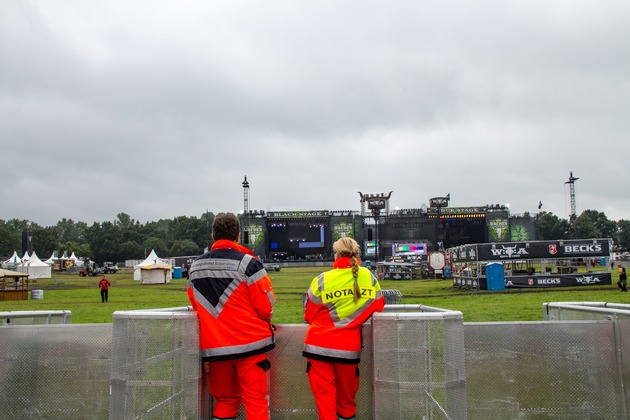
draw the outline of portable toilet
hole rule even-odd
[[[502,263],[494,262],[496,263],[490,263],[486,265],[486,270],[487,290],[505,290],[505,283],[504,268]]]
[[[174,279],[180,279],[183,277],[182,268],[183,267],[174,267],[173,276]]]

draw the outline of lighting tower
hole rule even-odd
[[[242,228],[241,241],[244,245],[249,243],[249,183],[247,180],[247,176],[245,175],[243,183],[242,183],[244,191],[244,210],[242,224]]]
[[[570,220],[573,221],[576,217],[576,208],[575,191],[575,187],[574,185],[576,180],[580,179],[575,177],[574,177],[571,170],[569,180],[564,184],[569,184],[570,188],[570,192],[571,208]]]
[[[430,199],[430,206],[433,208],[437,208],[437,221],[435,225],[436,231],[436,239],[435,250],[438,251],[446,248],[445,239],[444,237],[445,223],[442,219],[442,208],[448,207],[450,199],[450,192],[444,197],[435,197]],[[440,231],[439,227],[443,228]]]
[[[245,175],[243,183],[242,183],[244,191],[244,214],[247,214],[249,209],[249,184],[247,180],[247,176]]]
[[[376,244],[375,261],[378,262],[379,254],[379,218],[381,215],[381,210],[385,209],[387,215],[389,206],[389,200],[393,191],[391,191],[386,195],[382,193],[378,194],[364,194],[360,192],[357,193],[361,196],[362,210],[364,207],[364,203],[367,202],[368,208],[370,210],[375,221],[375,240]]]

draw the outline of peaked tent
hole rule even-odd
[[[171,269],[172,267],[168,264],[161,263],[157,263],[146,266],[142,266],[140,270],[141,272],[141,284],[164,284],[169,283],[172,276]]]
[[[29,279],[44,278],[51,278],[52,274],[51,266],[41,261],[37,256],[34,251],[30,258],[30,259],[19,264],[16,271],[28,274]]]
[[[21,259],[22,261],[20,262],[25,262],[29,260],[30,258],[28,252],[29,251],[25,251],[25,252],[22,258]]]
[[[10,268],[15,269],[19,263],[20,264],[22,262],[21,258],[18,256],[16,251],[14,251],[13,255],[7,260],[2,263],[2,266],[6,268]]]
[[[153,249],[148,257],[141,263],[134,266],[134,280],[140,281],[143,284],[169,283],[172,277],[171,266],[167,261],[159,258]],[[151,270],[156,270],[156,273],[151,273]]]
[[[53,253],[48,259],[44,261],[45,263],[51,266],[54,265],[55,260],[56,260],[54,252]]]

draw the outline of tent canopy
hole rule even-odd
[[[21,262],[21,258],[18,256],[16,251],[15,250],[13,254],[8,260],[4,261],[4,263],[11,264],[17,264]]]
[[[13,278],[28,277],[28,274],[9,270],[4,269],[0,269],[0,278]]]
[[[152,250],[148,257],[141,263],[134,266],[134,280],[141,281],[142,284],[158,284],[169,283],[172,277],[172,271],[171,273],[172,266],[166,262],[167,261],[158,257],[154,250]]]
[[[30,259],[26,261],[23,260],[22,263],[17,266],[17,271],[28,274],[29,278],[51,278],[52,274],[51,266],[45,263],[39,259],[34,251]]]
[[[160,269],[169,270],[172,268],[169,264],[159,263],[155,263],[157,264],[152,264],[139,267],[142,269],[140,270],[151,270]]]

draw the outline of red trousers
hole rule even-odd
[[[315,399],[317,410],[319,420],[338,420],[338,418],[350,419],[354,419],[356,414],[356,409],[355,396],[359,387],[359,373],[358,364],[346,364],[326,362],[308,358],[307,370],[310,387]]]
[[[210,362],[206,364],[208,376],[208,388],[215,401],[213,417],[223,419],[231,419],[236,418],[240,404],[244,404],[247,420],[270,420],[269,381],[269,370],[270,366],[265,354],[262,354],[242,359]]]

